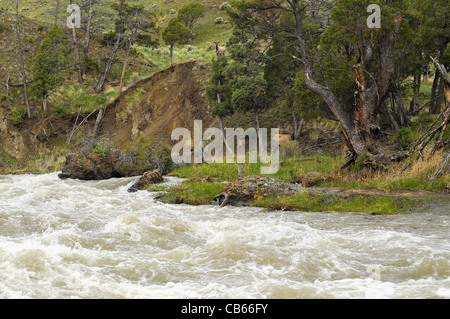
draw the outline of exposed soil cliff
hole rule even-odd
[[[184,127],[193,131],[194,119],[203,120],[203,127],[211,126],[215,119],[210,115],[207,97],[202,86],[202,77],[204,71],[193,71],[196,61],[191,61],[172,66],[140,81],[120,94],[116,99],[103,108],[104,114],[98,130],[98,135],[108,137],[118,149],[128,142],[142,138],[155,139],[169,145],[176,142],[170,140],[172,130],[178,127]],[[26,119],[20,125],[14,125],[12,121],[11,106],[5,101],[0,101],[0,163],[0,172],[5,170],[6,164],[4,159],[9,158],[22,162],[44,155],[56,147],[65,145],[69,136],[72,132],[75,122],[80,123],[89,114],[75,115],[64,115],[52,114]],[[81,127],[76,132],[72,139],[78,143],[92,134],[97,116],[97,112],[89,116]]]

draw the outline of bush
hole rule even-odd
[[[24,106],[18,106],[20,107],[16,107],[13,111],[13,118],[12,118],[14,126],[15,125],[17,125],[23,122],[23,120],[27,114],[26,109]]]
[[[230,6],[229,2],[225,2],[223,3],[219,6],[220,11],[221,10],[225,10],[226,7],[230,7]]]
[[[172,171],[174,164],[171,157],[171,153],[170,149],[163,145],[150,139],[141,138],[126,145],[125,146],[119,159],[117,170],[122,174],[126,176],[141,175],[146,171],[157,169],[163,175]]]
[[[0,34],[6,32],[8,28],[7,24],[6,24],[2,22],[0,22]]]

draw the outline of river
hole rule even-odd
[[[157,193],[142,191],[131,193],[126,191],[135,178],[115,179],[100,181],[59,180],[56,173],[40,175],[14,175],[0,176],[0,298],[206,298],[291,298],[450,298],[450,210],[383,216],[357,213],[266,212],[262,209],[208,206],[168,205],[155,200]],[[176,178],[165,178],[168,185],[179,182]]]

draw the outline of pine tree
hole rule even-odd
[[[235,108],[244,112],[253,111],[255,115],[256,127],[259,136],[260,124],[259,111],[267,106],[265,93],[267,85],[263,74],[266,57],[260,50],[260,42],[257,35],[249,33],[245,30],[235,26],[232,37],[231,37],[227,46],[233,61],[230,65],[229,69],[233,78],[232,84],[232,103]]]
[[[223,118],[230,115],[234,114],[234,109],[232,103],[231,104],[232,93],[230,80],[227,74],[227,70],[228,62],[226,57],[218,57],[217,60],[215,59],[212,60],[212,66],[213,74],[211,78],[211,83],[206,88],[207,95],[211,105],[211,115],[218,117],[220,129],[224,136]]]

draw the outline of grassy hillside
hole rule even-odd
[[[196,36],[192,43],[186,47],[176,48],[175,53],[175,62],[184,62],[190,59],[195,59],[209,63],[214,54],[213,46],[215,41],[225,44],[231,32],[231,26],[227,20],[227,16],[224,10],[221,10],[221,4],[227,1],[207,0],[200,1],[205,7],[205,14],[197,23],[194,31]],[[54,20],[54,13],[56,5],[56,0],[20,0],[20,14],[34,21],[38,24],[51,24]],[[177,15],[177,10],[185,4],[196,2],[193,0],[129,0],[129,3],[140,3],[144,5],[146,9],[154,11],[156,14],[159,27],[164,28],[170,19]],[[169,63],[168,49],[161,40],[161,48],[153,50],[147,50],[144,48],[139,48],[139,52],[143,53],[147,59],[162,68],[168,67]],[[112,21],[111,16],[113,12],[109,5],[114,1],[105,0],[103,6],[94,8],[98,14],[95,27],[99,30],[109,30],[112,26]],[[61,1],[58,18],[58,24],[64,26],[69,13],[66,13],[67,2]],[[13,13],[15,9],[13,3],[0,5],[6,12]],[[216,23],[216,18],[222,18],[223,23]],[[82,12],[82,16],[86,13]]]

